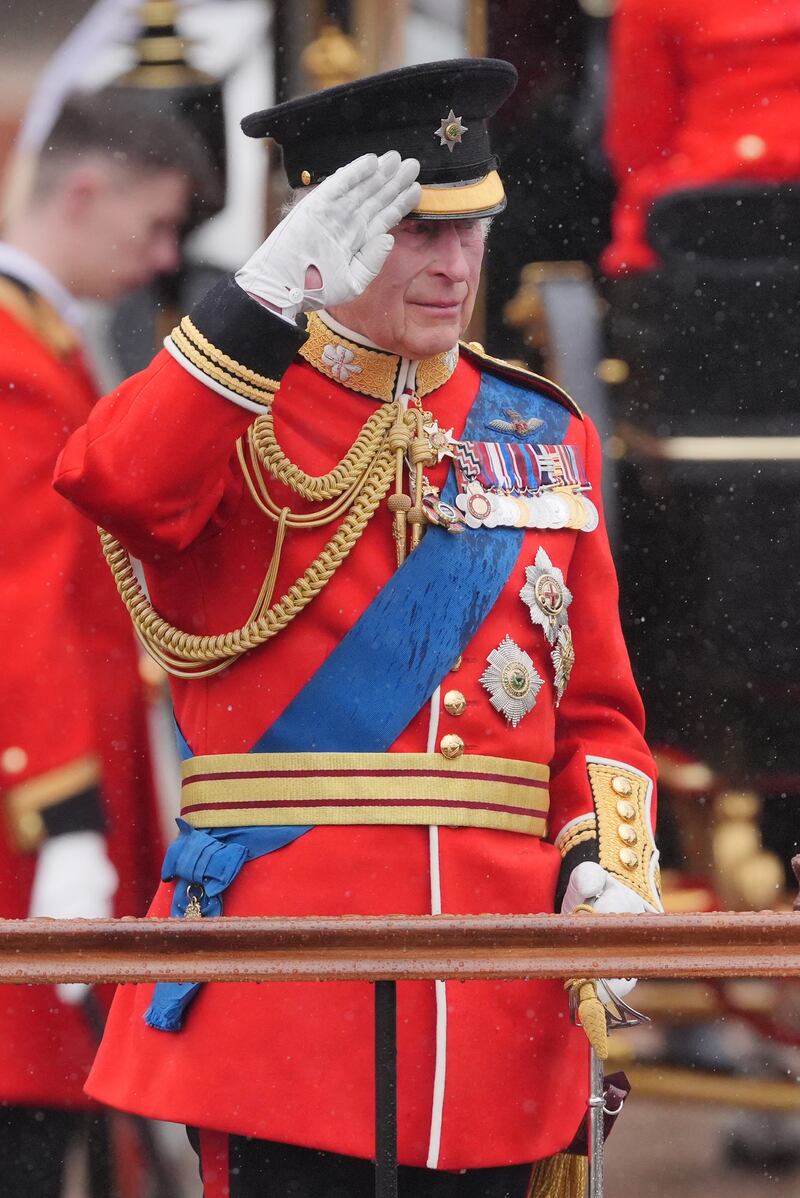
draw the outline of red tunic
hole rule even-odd
[[[701,6],[691,0],[620,0],[612,19],[606,147],[619,190],[612,214],[613,240],[604,253],[602,265],[608,274],[651,268],[658,261],[645,240],[645,219],[653,200],[676,189],[738,178],[778,182],[800,178],[800,91],[797,80],[800,51],[800,3],[796,0],[705,0]]]
[[[52,468],[68,435],[85,420],[95,398],[92,382],[70,342],[75,342],[66,326],[38,299],[27,300],[6,283],[0,315],[0,453],[0,493],[4,518],[0,524],[0,625],[3,643],[3,681],[0,708],[0,784],[6,802],[16,786],[61,775],[62,768],[96,759],[109,830],[109,850],[121,879],[115,907],[117,914],[142,914],[156,887],[161,843],[149,763],[146,722],[135,641],[102,558],[95,528],[51,489]],[[89,1105],[83,1087],[94,1049],[81,1012],[58,1001],[52,986],[1,986],[0,991],[0,1100],[7,1103],[78,1107]],[[0,917],[27,917],[37,854],[17,852],[3,820],[0,824]]]
[[[616,582],[603,527],[593,533],[529,530],[502,595],[435,695],[391,746],[390,751],[435,754],[442,736],[457,732],[467,752],[552,763],[552,834],[593,808],[584,755],[591,752],[622,760],[652,776],[653,764],[642,739],[642,712],[618,624]],[[368,984],[204,985],[179,1034],[153,1031],[141,1020],[153,987],[121,986],[90,1082],[90,1091],[110,1104],[162,1118],[369,1157],[374,1147],[372,990]],[[253,416],[199,383],[165,353],[99,405],[62,454],[56,485],[144,559],[153,603],[171,622],[196,632],[229,630],[246,620],[269,562],[275,526],[258,511],[244,485],[231,447]],[[434,983],[402,983],[398,988],[399,1157],[402,1163],[456,1169],[528,1161],[553,1153],[571,1140],[585,1108],[586,1042],[570,1024],[562,982],[446,983],[446,1032],[436,1065],[437,1000]],[[289,846],[247,865],[224,896],[226,915],[424,914],[440,908],[431,870],[438,859],[442,912],[463,914],[551,911],[561,857],[554,845],[527,835],[476,828],[439,828],[437,853],[428,827],[318,827]],[[172,682],[177,719],[194,753],[242,753],[276,720],[396,570],[389,513],[382,504],[348,559],[314,601],[277,637],[212,679]],[[292,460],[314,475],[328,471],[347,451],[376,402],[297,360],[285,374],[274,407],[278,443]],[[575,597],[570,612],[578,664],[557,714],[548,646],[518,594],[540,545],[563,570]],[[515,730],[493,709],[479,680],[489,654],[507,634],[527,650],[545,682],[536,706]],[[463,355],[450,379],[422,400],[442,427],[460,433],[480,383],[480,367]],[[331,527],[288,536],[275,594],[297,579],[331,534]],[[563,413],[567,441],[584,452],[597,497],[601,453],[590,422]],[[447,714],[441,700],[449,687],[462,691],[468,704],[460,716]],[[162,887],[151,913],[168,914],[172,885]],[[298,510],[298,498],[271,481],[271,495]],[[133,446],[149,448],[132,460]]]

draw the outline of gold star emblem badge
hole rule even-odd
[[[447,116],[442,119],[440,127],[434,131],[434,136],[438,136],[442,147],[446,146],[452,152],[456,143],[461,143],[463,134],[467,132],[467,127],[463,126],[460,117],[456,116],[451,108]]]

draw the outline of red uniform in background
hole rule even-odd
[[[95,528],[52,490],[51,477],[56,458],[69,434],[85,420],[97,396],[72,330],[46,301],[26,286],[6,277],[0,280],[0,489],[3,516],[0,526],[0,626],[4,651],[0,711],[0,773],[4,818],[0,826],[0,917],[27,918],[36,863],[37,812],[74,796],[98,791],[103,807],[110,854],[120,878],[115,914],[142,914],[157,883],[162,844],[149,759],[146,718],[136,644],[101,555]],[[91,1105],[82,1089],[95,1048],[81,1011],[58,1000],[53,986],[0,986],[0,1102],[10,1105],[73,1108]]]
[[[797,71],[800,60],[800,0],[648,0],[621,0],[612,17],[606,147],[619,191],[612,212],[613,237],[600,263],[608,275],[653,268],[658,259],[644,238],[647,214],[655,198],[678,189],[734,179],[780,182],[800,178],[800,90]]]

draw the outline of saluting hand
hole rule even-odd
[[[416,181],[420,164],[415,158],[402,159],[395,150],[379,156],[369,153],[342,167],[302,198],[235,276],[237,283],[249,294],[291,320],[300,312],[346,303],[361,294],[379,272],[395,241],[388,231],[417,205],[422,190]]]

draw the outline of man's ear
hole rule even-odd
[[[76,167],[65,178],[62,191],[62,202],[65,215],[71,223],[79,223],[93,216],[98,202],[110,190],[110,179],[108,173],[96,164],[87,163]]]

